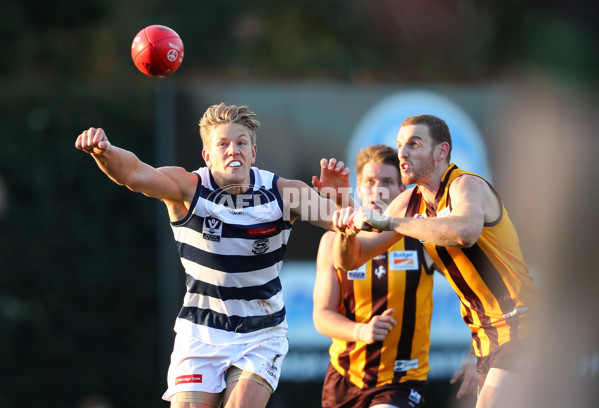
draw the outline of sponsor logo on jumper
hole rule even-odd
[[[263,189],[254,190],[254,186],[237,184],[213,190],[208,196],[205,203],[206,209],[209,213],[225,222],[239,222],[239,216],[250,215],[253,224],[268,219],[272,214],[272,212],[278,210],[278,205],[268,205],[271,203],[276,203],[276,196],[270,191]],[[245,191],[244,193],[232,194],[235,190]]]
[[[211,216],[207,216],[204,220],[203,231],[202,236],[204,239],[216,242],[220,242],[222,234],[222,221],[216,218]]]
[[[417,251],[411,250],[405,251],[389,251],[389,266],[390,270],[419,270],[419,265]]]
[[[374,272],[377,277],[377,278],[382,279],[385,274],[386,274],[386,270],[384,266],[383,265],[379,265]]]
[[[253,229],[248,229],[247,232],[248,235],[267,235],[273,233],[277,231],[277,227],[278,226],[274,225],[272,226],[263,228]]]
[[[503,318],[508,318],[512,317],[528,312],[529,308],[524,306],[522,307],[517,307],[509,313],[503,314]]]
[[[418,368],[419,364],[418,363],[418,359],[414,359],[410,360],[396,360],[394,364],[394,371],[397,372],[405,372],[411,369],[415,369]]]
[[[175,385],[181,384],[196,383],[201,383],[203,382],[202,378],[202,374],[196,374],[192,375],[185,375],[177,377],[176,377],[175,381]]]
[[[436,216],[439,218],[444,217],[450,216],[451,215],[451,211],[450,211],[449,207],[447,207],[442,210],[438,212]]]
[[[360,267],[354,270],[350,271],[347,272],[347,279],[350,280],[365,280],[366,278],[366,264],[365,264]]]
[[[269,240],[267,239],[258,239],[260,240],[256,240],[253,242],[253,246],[252,253],[257,254],[261,254],[266,252],[269,248]]]

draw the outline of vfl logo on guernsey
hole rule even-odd
[[[253,186],[247,185],[232,185],[212,191],[208,196],[205,203],[206,209],[210,214],[225,222],[239,222],[241,217],[247,214],[251,217],[252,224],[268,219],[274,209],[278,209],[276,197],[273,193],[264,189],[253,190]],[[246,192],[234,195],[229,192],[235,189],[240,189]]]
[[[417,251],[411,250],[406,251],[389,251],[389,270],[419,270],[419,265]]]
[[[207,216],[204,220],[203,231],[202,235],[204,239],[216,242],[220,242],[222,234],[222,225],[223,225],[222,221],[216,218],[211,216]]]

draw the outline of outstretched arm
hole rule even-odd
[[[396,325],[395,321],[392,316],[393,309],[388,309],[379,316],[375,316],[368,322],[356,322],[339,313],[337,308],[341,302],[341,285],[336,271],[332,262],[332,249],[335,232],[326,232],[321,239],[317,259],[317,274],[313,294],[314,304],[313,319],[316,329],[322,334],[329,337],[347,341],[359,341],[370,343],[383,340]]]
[[[75,143],[76,148],[88,153],[92,156],[101,170],[112,180],[117,184],[125,186],[131,190],[142,193],[148,196],[164,200],[179,201],[190,200],[193,195],[197,181],[196,177],[182,168],[174,167],[166,167],[157,169],[143,162],[132,152],[113,146],[108,139],[103,129],[99,128],[89,128],[78,136]]]
[[[452,199],[452,208],[451,213],[444,217],[418,218],[407,218],[396,215],[405,213],[405,199],[410,190],[403,193],[391,203],[384,216],[374,214],[362,209],[344,218],[346,224],[356,230],[371,228],[382,231],[392,231],[440,246],[453,247],[469,247],[475,244],[481,233],[485,222],[491,222],[497,220],[501,213],[499,201],[486,182],[478,177],[464,175],[455,180],[450,187],[450,195]],[[398,207],[404,209],[398,211]]]

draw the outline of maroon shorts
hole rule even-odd
[[[330,364],[324,381],[321,401],[323,408],[344,408],[367,407],[384,403],[394,405],[400,408],[412,408],[421,407],[424,403],[424,394],[429,384],[425,381],[408,381],[403,383],[389,384],[377,387],[361,389],[352,383],[346,378],[340,374]]]
[[[526,363],[526,349],[528,344],[528,340],[513,340],[496,348],[487,356],[478,358],[477,367],[476,366],[479,376],[478,385],[481,390],[488,373],[491,368],[497,368],[516,373],[521,373]]]

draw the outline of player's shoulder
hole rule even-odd
[[[473,173],[464,173],[457,177],[453,181],[449,187],[451,191],[462,191],[466,192],[476,190],[483,192],[492,190],[491,186],[487,180],[480,176]]]
[[[385,214],[394,217],[404,217],[411,197],[416,187],[412,187],[408,188],[401,193],[390,203],[388,207],[385,211]]]

